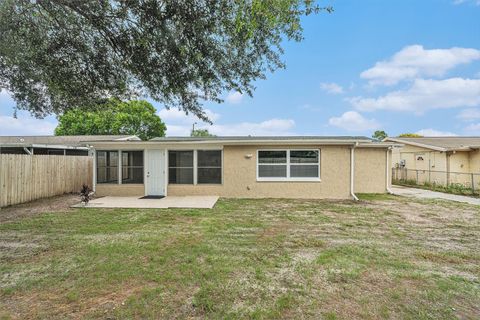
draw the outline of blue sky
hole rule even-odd
[[[188,135],[193,123],[199,128],[206,128],[218,135],[371,135],[374,130],[384,130],[391,136],[406,132],[417,132],[427,135],[480,135],[480,0],[400,0],[394,1],[374,0],[322,1],[320,5],[333,5],[335,13],[313,15],[303,19],[305,41],[298,43],[287,41],[283,58],[287,65],[286,70],[279,70],[257,83],[253,98],[235,92],[225,93],[225,104],[206,103],[205,107],[214,123],[211,127],[177,110],[165,110],[160,104],[153,102],[167,126],[167,136]],[[14,103],[5,91],[0,96],[0,135],[52,134],[57,122],[54,116],[38,121],[22,111],[16,120],[12,118]]]

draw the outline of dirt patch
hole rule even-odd
[[[69,206],[80,202],[79,196],[76,194],[64,194],[66,195],[57,196],[36,200],[26,203],[7,207],[0,209],[0,223],[15,221],[17,220],[35,216],[41,214],[51,212],[67,212],[73,210]]]

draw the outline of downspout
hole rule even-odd
[[[387,148],[386,155],[386,189],[389,194],[394,194],[394,193],[390,188],[390,174],[391,170],[389,161],[389,157],[390,151],[394,148],[390,146],[390,147]]]
[[[354,190],[354,183],[355,165],[354,150],[358,144],[358,142],[357,142],[351,147],[350,151],[351,169],[350,188],[350,193],[352,197],[355,201],[359,201],[359,198],[355,195]]]

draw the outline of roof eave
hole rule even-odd
[[[446,148],[435,146],[420,143],[408,141],[401,139],[388,137],[381,141],[387,142],[385,141],[388,141],[395,142],[403,144],[411,145],[413,146],[425,148],[437,151],[444,152],[448,151],[448,149]]]

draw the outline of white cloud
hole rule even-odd
[[[13,116],[0,116],[0,135],[53,135],[54,130],[57,124],[46,119],[38,119],[31,117],[28,113],[20,112],[18,114],[18,118],[14,118]]]
[[[340,94],[344,93],[344,88],[341,86],[335,83],[321,83],[320,86],[321,89],[326,92],[332,94]]]
[[[456,134],[451,132],[445,131],[441,131],[429,128],[427,129],[421,129],[415,133],[425,137],[438,137],[453,136],[457,136]]]
[[[241,103],[242,100],[244,95],[241,93],[237,91],[233,91],[229,92],[225,100],[226,100],[227,103],[233,104],[237,104]]]
[[[294,134],[290,131],[295,127],[295,122],[290,119],[272,119],[260,122],[246,122],[226,124],[219,124],[215,123],[220,118],[219,114],[214,112],[209,109],[205,109],[205,112],[214,123],[213,126],[201,121],[193,115],[187,115],[182,111],[178,109],[162,109],[157,113],[166,124],[168,136],[189,136],[192,128],[192,123],[197,123],[195,126],[196,129],[208,129],[210,133],[221,136],[250,135],[262,136],[281,135],[289,135]]]
[[[465,121],[471,121],[475,120],[480,119],[480,109],[477,109],[472,108],[468,109],[465,109],[460,112],[457,116],[457,118],[462,120]]]
[[[190,113],[188,115],[183,111],[177,108],[166,109],[164,108],[157,113],[162,120],[166,124],[167,128],[166,134],[169,136],[186,136],[190,135],[190,132],[194,123],[197,123],[196,128],[206,124],[199,119],[194,115]],[[209,119],[213,122],[217,121],[221,116],[217,113],[216,113],[209,109],[204,109],[205,112]]]
[[[454,0],[453,3],[455,5],[459,5],[467,3],[472,3],[476,5],[476,6],[480,6],[480,0]]]
[[[393,85],[403,80],[409,80],[421,77],[438,77],[442,76],[448,71],[461,64],[466,64],[480,59],[480,50],[454,47],[449,49],[425,49],[420,45],[412,45],[404,48],[398,52],[389,60],[377,62],[375,66],[361,73],[361,78],[369,80],[370,85]]]
[[[385,110],[406,111],[412,111],[419,114],[427,110],[432,109],[452,108],[461,107],[474,107],[480,105],[480,79],[451,78],[443,80],[431,80],[417,79],[409,89],[390,92],[384,96],[376,98],[371,98],[355,97],[347,100],[358,110],[365,111]]]
[[[217,125],[215,124],[211,126],[206,128],[212,133],[221,136],[250,135],[255,136],[277,136],[294,135],[290,130],[294,128],[295,124],[294,120],[290,119],[271,119],[258,123],[254,122],[244,122],[235,124]]]
[[[188,123],[192,123],[201,121],[194,115],[190,113],[188,115],[183,111],[177,108],[166,109],[164,108],[157,113],[161,119],[165,122]],[[216,113],[209,109],[204,109],[206,114],[212,122],[213,122],[219,119],[220,115]]]
[[[355,111],[349,111],[344,113],[339,117],[333,117],[329,119],[329,124],[333,126],[338,127],[350,131],[365,131],[377,129],[381,126],[375,119],[367,119],[357,112]]]
[[[211,133],[220,136],[243,136],[247,135],[258,136],[276,136],[295,135],[291,130],[294,128],[295,124],[294,120],[288,119],[271,119],[261,122],[246,122],[226,124],[200,125],[196,126],[197,129],[206,129]],[[190,133],[191,125],[167,125],[167,132],[168,136],[188,136]]]
[[[465,131],[467,134],[476,135],[480,135],[480,123],[469,124],[465,129]]]

